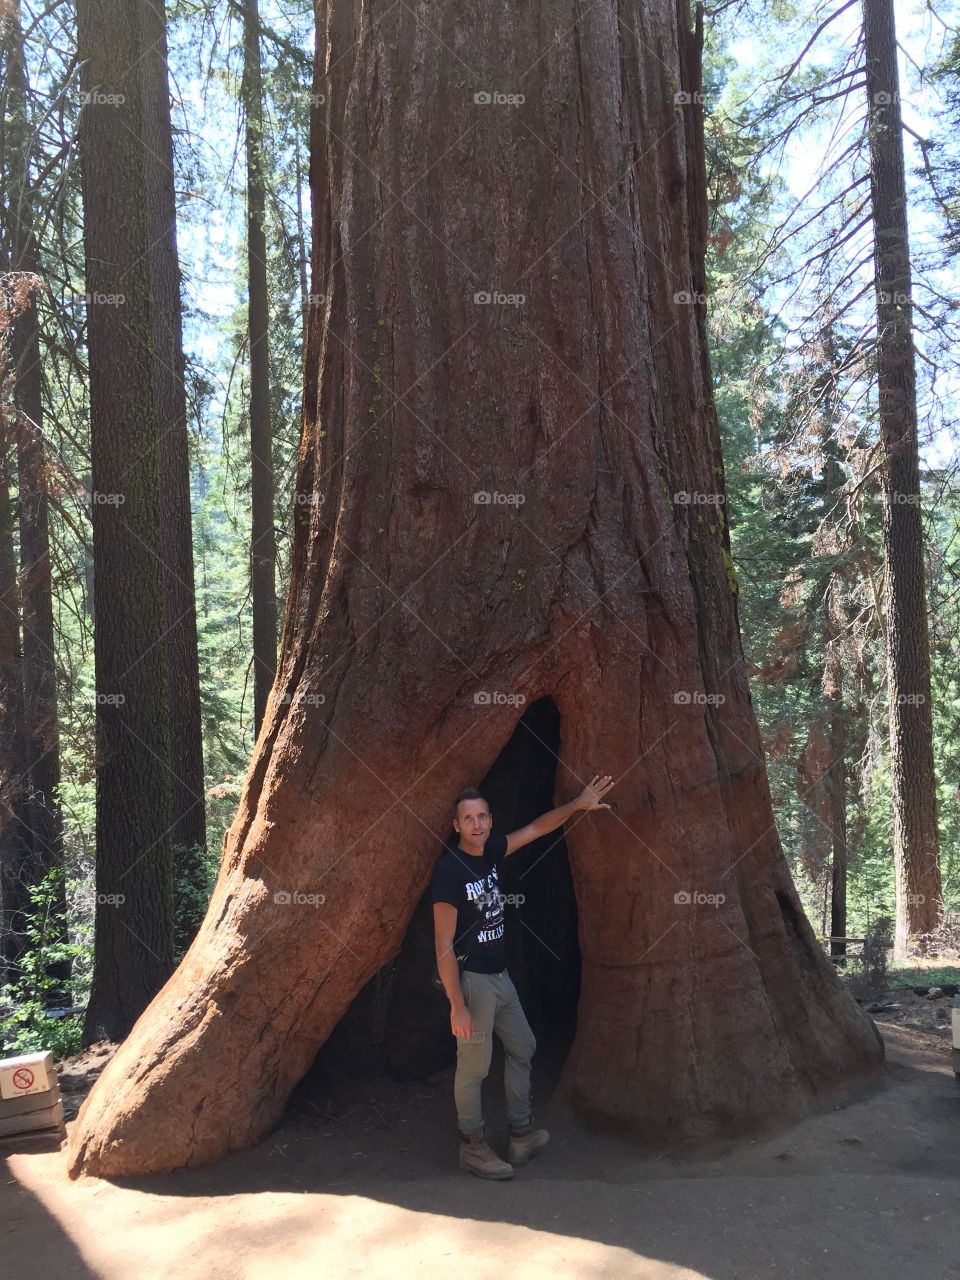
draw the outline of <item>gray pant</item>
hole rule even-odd
[[[518,993],[506,969],[498,974],[485,974],[464,970],[461,975],[461,989],[474,1026],[471,1040],[457,1038],[457,1065],[454,1084],[454,1093],[460,1131],[464,1133],[476,1132],[484,1127],[480,1090],[491,1065],[493,1032],[499,1036],[504,1048],[504,1079],[508,1122],[513,1129],[522,1129],[531,1123],[530,1089],[530,1069],[536,1042],[520,1003]]]

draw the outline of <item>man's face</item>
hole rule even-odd
[[[482,800],[461,801],[458,810],[458,817],[454,824],[458,832],[472,842],[483,843],[489,835],[491,826],[491,816],[489,808],[486,802]]]

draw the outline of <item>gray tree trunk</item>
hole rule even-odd
[[[84,1027],[85,1043],[101,1038],[122,1039],[170,974],[173,960],[170,727],[162,550],[166,543],[160,487],[157,362],[160,350],[150,254],[151,160],[144,146],[146,101],[140,83],[140,62],[146,54],[154,17],[149,0],[77,0],[77,30],[84,104],[80,124],[90,378],[97,720],[95,957],[92,989]]]
[[[251,530],[251,579],[253,624],[254,732],[258,735],[276,670],[277,638],[276,566],[274,507],[273,439],[270,404],[269,323],[265,222],[266,197],[263,154],[263,124],[259,0],[243,0],[244,62],[241,94],[246,120],[248,312],[248,340],[250,364]]]

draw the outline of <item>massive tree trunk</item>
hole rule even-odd
[[[122,1038],[170,974],[173,964],[170,813],[170,731],[165,626],[156,375],[157,354],[148,201],[152,193],[142,114],[148,108],[139,83],[141,61],[148,54],[149,0],[81,0],[76,11],[84,100],[79,126],[84,212],[92,452],[97,756],[95,968],[84,1030],[85,1043],[102,1037]]]
[[[568,8],[546,0],[529,11],[439,7],[428,29],[405,7],[332,0],[322,9],[312,137],[313,277],[298,485],[300,504],[278,673],[205,923],[185,959],[101,1077],[71,1131],[71,1171],[118,1175],[209,1162],[264,1135],[354,995],[396,952],[430,875],[456,789],[483,776],[513,732],[520,702],[550,696],[560,714],[560,797],[601,769],[616,776],[616,811],[568,823],[566,834],[579,916],[582,982],[577,1031],[559,1092],[582,1116],[645,1140],[743,1132],[798,1117],[853,1076],[879,1068],[883,1049],[873,1024],[845,992],[804,916],[775,832],[759,737],[744,673],[726,526],[713,515],[724,486],[702,308],[705,201],[697,48],[683,4],[651,0],[636,9],[636,31],[601,7],[570,28]],[[475,99],[487,91],[526,95],[521,105]]]
[[[159,454],[165,613],[164,628],[170,691],[171,836],[174,857],[175,891],[175,941],[179,950],[191,941],[202,919],[206,877],[203,853],[206,840],[201,711],[194,576],[190,482],[181,308],[181,281],[176,238],[176,206],[164,4],[150,4],[144,11],[144,55],[138,66],[144,107],[141,115],[147,184],[147,209],[154,306],[153,332]]]
[[[269,300],[267,278],[265,219],[266,190],[264,169],[259,0],[243,0],[244,59],[241,92],[246,121],[248,316],[248,340],[250,368],[251,524],[251,586],[253,627],[254,734],[259,733],[276,670],[277,642],[276,555],[269,350]]]
[[[942,908],[933,741],[924,541],[920,495],[915,363],[912,326],[911,269],[893,0],[863,0],[875,253],[880,433],[884,464],[883,521],[885,558],[886,638],[896,900],[895,959],[905,957],[910,938],[936,928]]]

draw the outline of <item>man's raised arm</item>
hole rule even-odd
[[[553,831],[560,826],[575,812],[603,809],[610,809],[611,805],[599,802],[614,784],[610,775],[596,775],[575,800],[546,812],[531,823],[508,835],[506,854],[510,855],[532,841]]]

